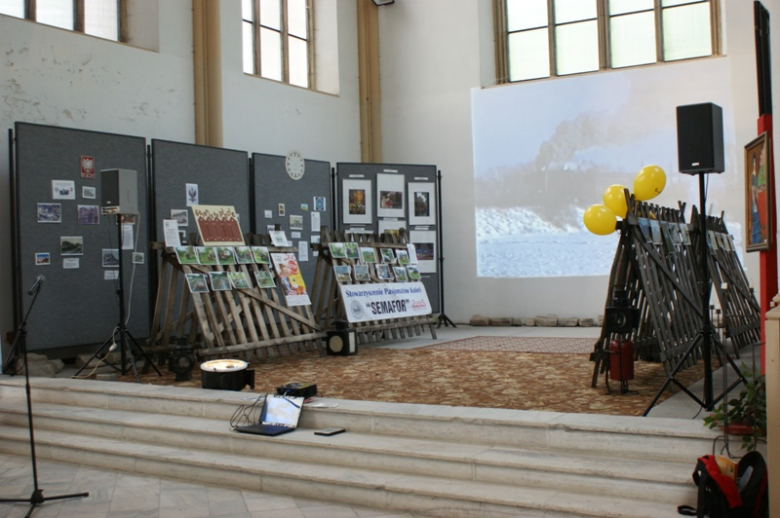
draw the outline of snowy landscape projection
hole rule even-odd
[[[601,204],[603,192],[612,184],[622,184],[631,190],[635,175],[644,165],[659,165],[667,174],[666,190],[651,202],[677,209],[679,200],[687,203],[685,218],[689,222],[691,206],[698,205],[698,177],[678,173],[677,162],[676,106],[712,102],[723,108],[727,174],[709,176],[708,210],[726,211],[728,228],[739,243],[743,216],[741,147],[734,149],[731,92],[726,60],[708,60],[641,68],[477,90],[472,92],[477,258],[477,275],[481,277],[548,277],[609,275],[619,235],[599,236],[588,232],[583,223],[582,214],[591,204]],[[690,84],[694,77],[701,87],[691,91]]]

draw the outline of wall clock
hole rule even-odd
[[[303,177],[305,170],[305,162],[301,153],[297,151],[290,151],[286,156],[285,161],[285,165],[287,173],[292,179],[297,180],[301,179]]]

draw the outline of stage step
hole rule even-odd
[[[714,434],[697,421],[601,416],[318,399],[304,409],[299,430],[274,438],[240,434],[230,430],[229,419],[239,405],[252,403],[257,394],[107,382],[32,378],[36,451],[41,458],[106,468],[380,508],[442,516],[490,516],[526,513],[553,516],[672,516],[678,504],[695,502],[696,492],[690,477],[696,457],[711,451]],[[25,455],[29,446],[23,378],[0,377],[0,450]],[[314,436],[313,430],[331,426],[345,427],[349,432],[331,437]]]

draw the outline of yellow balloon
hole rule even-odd
[[[593,233],[599,235],[607,235],[612,233],[616,230],[617,220],[616,215],[611,209],[604,205],[591,205],[585,212],[583,216],[584,223],[587,229]]]
[[[621,218],[625,218],[627,213],[627,202],[625,196],[625,186],[617,184],[608,187],[603,196],[603,203],[616,214],[615,215]]]
[[[643,167],[637,174],[634,179],[633,192],[636,199],[640,201],[645,201],[657,197],[663,190],[666,183],[666,175],[661,167],[654,165],[649,165]]]

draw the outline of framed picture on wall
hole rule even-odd
[[[409,225],[435,225],[436,209],[436,204],[434,187],[434,183],[409,183]]]
[[[769,210],[771,199],[771,187],[769,183],[769,172],[771,143],[766,131],[745,146],[745,150],[746,236],[746,248],[747,252],[769,250],[771,243],[772,230]]]
[[[372,216],[373,212],[372,201],[370,194],[372,185],[370,180],[349,180],[345,179],[342,183],[342,222],[345,224],[368,224],[372,223]]]
[[[386,217],[403,218],[405,214],[405,176],[398,174],[377,174],[377,217]]]

